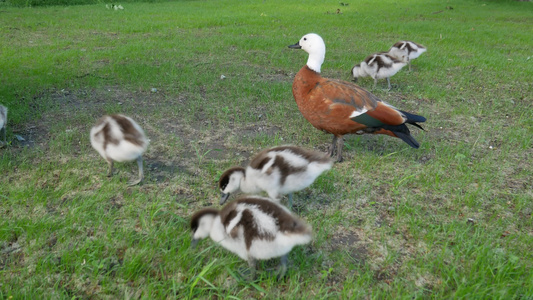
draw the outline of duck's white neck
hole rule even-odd
[[[324,46],[323,51],[317,51],[313,53],[309,53],[308,61],[307,62],[307,66],[312,70],[318,73],[322,72],[321,71],[321,65],[323,64],[325,57],[325,48]]]

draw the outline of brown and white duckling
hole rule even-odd
[[[6,106],[0,105],[0,131],[4,132],[3,133],[3,141],[4,142],[0,141],[0,147],[2,147],[7,144],[6,139],[6,131],[7,117],[7,113],[8,111]]]
[[[351,71],[355,83],[359,77],[364,77],[369,76],[374,79],[374,84],[373,88],[376,88],[377,83],[378,79],[386,78],[388,85],[388,89],[391,90],[390,77],[394,75],[402,69],[407,63],[407,60],[404,56],[403,60],[396,59],[387,53],[376,53],[366,57],[361,63],[354,66]]]
[[[287,269],[288,253],[296,246],[310,243],[312,236],[312,231],[310,226],[302,220],[291,214],[287,208],[266,198],[254,196],[240,198],[229,203],[219,211],[213,208],[205,208],[195,213],[191,218],[192,241],[191,246],[195,247],[199,240],[209,237],[215,242],[248,262],[253,278],[255,278],[256,260],[267,260],[272,258],[281,257],[281,262],[279,270],[279,278],[283,277]]]
[[[409,71],[411,71],[411,60],[415,59],[428,50],[426,47],[420,44],[410,41],[399,41],[390,48],[388,53],[393,57],[399,60],[406,61],[409,65]]]
[[[131,182],[130,185],[135,185],[139,183],[143,180],[143,168],[142,155],[147,149],[149,142],[143,130],[137,123],[127,116],[117,114],[103,116],[91,130],[90,133],[91,146],[109,163],[109,168],[108,177],[112,176],[113,170],[113,165],[114,161],[120,162],[136,160],[139,168],[139,176],[138,180]]]
[[[289,194],[289,207],[292,208],[292,193],[303,189],[311,185],[319,175],[325,171],[330,169],[333,163],[332,159],[325,154],[304,149],[294,146],[281,146],[264,150],[255,156],[246,168],[240,167],[234,167],[227,170],[222,174],[219,180],[219,187],[222,194],[220,204],[223,204],[228,198],[230,194],[240,190],[245,193],[252,194],[256,194],[265,191],[273,201],[279,202],[282,194]]]

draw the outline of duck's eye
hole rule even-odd
[[[306,38],[302,39],[305,41],[308,39]]]

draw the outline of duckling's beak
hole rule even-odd
[[[190,246],[191,248],[195,249],[199,241],[198,239],[192,239]]]
[[[299,43],[299,42],[293,45],[289,45],[288,47],[292,49],[301,49],[301,47]]]
[[[220,205],[224,204],[226,202],[230,195],[230,193],[221,193],[221,196]]]

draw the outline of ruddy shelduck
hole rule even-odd
[[[333,134],[333,141],[328,153],[332,156],[336,155],[337,162],[342,160],[343,135],[350,134],[383,134],[399,138],[412,147],[419,148],[419,144],[411,135],[406,123],[423,128],[415,122],[422,122],[427,121],[424,117],[402,111],[386,103],[371,93],[355,84],[341,80],[322,78],[320,71],[325,58],[326,48],[323,39],[317,34],[311,33],[302,37],[299,42],[288,47],[294,49],[302,49],[309,54],[307,62],[295,76],[293,84],[293,94],[298,107],[303,116],[317,129]]]

